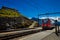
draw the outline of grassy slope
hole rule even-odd
[[[0,17],[19,17],[20,15],[18,12],[10,9],[0,9]]]

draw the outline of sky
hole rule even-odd
[[[10,7],[8,8],[13,8],[17,10],[23,15],[30,18],[33,17],[39,17],[36,15],[40,14],[49,13],[60,12],[60,0],[0,0],[0,8],[3,6]],[[57,13],[57,15],[58,15],[58,14]],[[53,14],[53,16],[54,16],[54,15]]]

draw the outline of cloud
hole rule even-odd
[[[42,17],[38,19],[44,19],[48,18],[56,20],[58,20],[59,17]]]

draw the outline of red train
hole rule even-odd
[[[51,25],[51,20],[49,19],[42,19],[42,27],[43,31],[45,29],[51,29],[52,27],[51,28],[52,23]]]

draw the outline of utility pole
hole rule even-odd
[[[38,28],[39,26],[39,13],[38,15]]]

